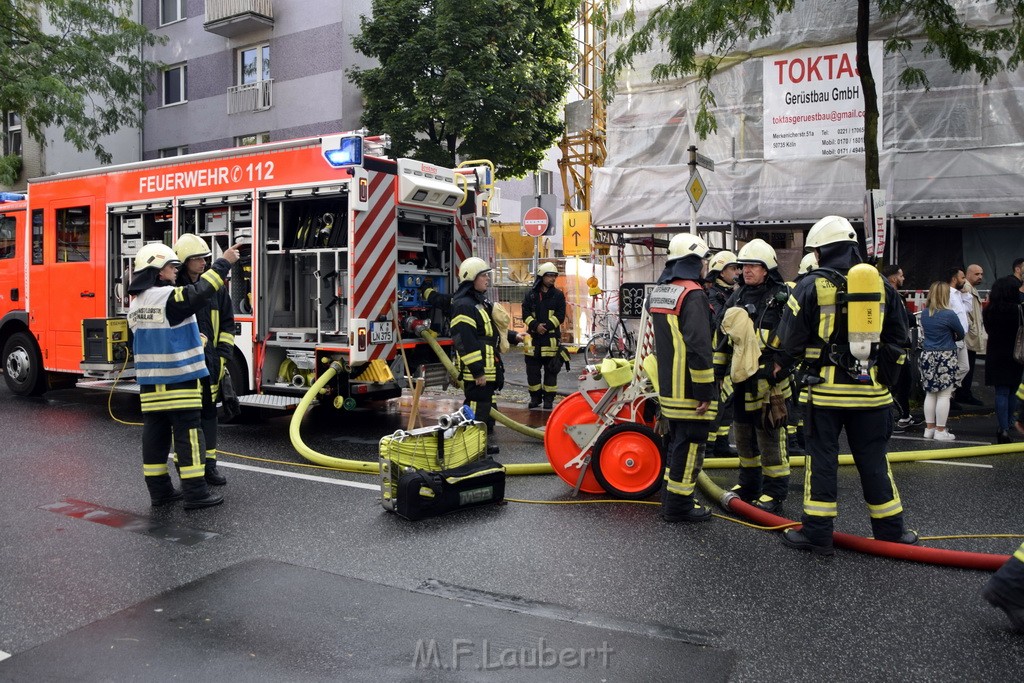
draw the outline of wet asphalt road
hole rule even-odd
[[[139,467],[140,428],[111,420],[106,394],[79,390],[54,391],[39,400],[14,397],[0,386],[0,650],[13,656],[0,663],[0,680],[37,680],[28,664],[77,647],[87,656],[103,625],[190,586],[217,585],[217,598],[243,618],[264,619],[245,583],[221,580],[260,561],[334,579],[385,588],[357,607],[402,624],[414,614],[405,594],[441,584],[469,606],[472,595],[511,600],[535,621],[522,627],[511,617],[486,624],[492,630],[602,624],[619,633],[620,659],[583,675],[582,680],[991,680],[1016,678],[1024,663],[1024,636],[1010,632],[1003,616],[980,599],[985,572],[922,565],[840,551],[832,558],[819,558],[783,547],[777,534],[718,519],[696,527],[664,525],[652,504],[547,505],[519,502],[412,524],[381,510],[369,476],[309,468],[288,441],[288,418],[270,417],[222,427],[222,459],[229,482],[224,506],[185,514],[180,508],[151,510]],[[911,525],[925,537],[964,534],[1022,534],[1020,498],[1024,474],[1020,453],[954,460],[892,464]],[[295,680],[570,680],[576,669],[476,671],[471,674],[413,669],[414,636],[396,629],[393,661],[347,674],[326,662],[321,670],[285,634],[219,641],[215,624],[203,661],[243,650],[256,661],[274,654],[276,677],[289,670]],[[302,433],[311,449],[338,457],[375,461],[378,439],[405,424],[401,405],[304,423]],[[842,468],[838,530],[867,535],[868,521],[853,468]],[[506,497],[541,502],[571,501],[569,488],[555,476],[509,478]],[[992,442],[995,419],[983,409],[950,420],[959,447]],[[503,463],[544,461],[542,444],[499,426]],[[926,540],[936,547],[1006,554],[1017,548],[1020,538]],[[317,582],[300,573],[290,585],[296,605],[325,599],[332,581]],[[132,677],[142,681],[190,676],[190,651],[170,658],[181,670],[137,670]],[[646,649],[660,655],[677,653],[673,675],[636,669]],[[547,416],[506,403],[523,393],[510,385],[503,406],[508,414],[541,427]],[[136,398],[114,394],[109,404],[118,419],[138,422]],[[892,439],[893,451],[935,447],[917,429]],[[796,469],[784,515],[798,518],[803,470]],[[218,679],[273,680],[268,668],[262,677],[225,667]],[[438,612],[447,632],[460,634],[459,612]],[[428,417],[458,407],[455,397],[425,406]],[[105,666],[92,660],[89,676],[65,671],[62,680],[92,680]],[[711,477],[727,488],[735,475],[731,470],[709,469]],[[326,615],[305,625],[312,630],[349,619]],[[467,616],[465,639],[484,626]],[[705,657],[686,656],[682,646],[696,646]],[[317,643],[328,663],[332,644]],[[147,523],[165,534],[138,533]],[[93,513],[73,515],[76,503]]]

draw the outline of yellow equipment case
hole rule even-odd
[[[382,504],[385,509],[411,520],[416,520],[479,505],[503,502],[505,468],[490,458],[483,458],[487,445],[487,432],[485,423],[468,420],[453,423],[452,417],[462,415],[456,412],[455,416],[442,416],[441,425],[406,431],[400,430],[380,440],[380,463]]]

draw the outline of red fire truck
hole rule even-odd
[[[428,346],[413,333],[431,313],[419,290],[427,278],[439,292],[453,292],[456,266],[473,253],[493,259],[493,243],[488,236],[488,206],[493,183],[493,165],[474,161],[454,169],[382,156],[384,140],[358,131],[55,175],[31,181],[25,199],[0,203],[0,345],[4,377],[12,393],[36,396],[69,376],[81,386],[135,390],[125,315],[130,304],[126,292],[135,254],[142,245],[159,240],[171,246],[179,235],[190,231],[206,239],[216,256],[233,243],[251,241],[251,256],[236,263],[229,282],[235,313],[235,354],[228,368],[245,405],[286,409],[295,406],[320,371],[337,359],[346,367],[321,398],[343,407],[400,395],[406,364],[438,379],[445,374]]]

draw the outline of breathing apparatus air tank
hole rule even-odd
[[[851,355],[857,360],[858,370],[862,380],[869,381],[867,369],[873,350],[880,343],[882,324],[882,308],[884,300],[884,284],[878,272],[873,266],[861,263],[852,267],[847,274],[847,320],[849,343]]]

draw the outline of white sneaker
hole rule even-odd
[[[933,428],[925,428],[923,435],[925,439],[931,439],[934,437],[936,430]]]
[[[955,435],[947,430],[941,430],[943,431],[936,430],[933,438],[937,441],[951,441],[955,440]]]

